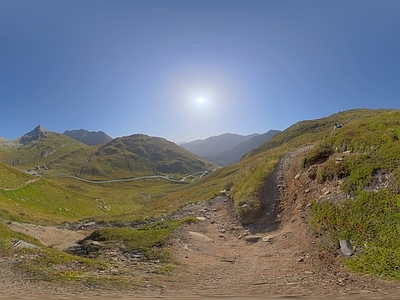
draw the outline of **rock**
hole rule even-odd
[[[271,235],[267,236],[266,236],[262,238],[262,242],[264,242],[273,243],[275,239],[275,236]]]
[[[261,239],[263,238],[261,236],[253,235],[249,235],[245,237],[244,240],[248,242],[253,242],[253,243],[257,242]]]
[[[300,178],[301,174],[300,173],[296,174],[297,175],[293,178],[295,179],[296,179],[296,180]]]
[[[197,220],[201,221],[205,221],[207,219],[204,217],[196,217]]]
[[[14,248],[20,248],[18,249],[27,248],[37,248],[39,247],[35,245],[24,241],[22,240],[14,240],[13,245]]]
[[[350,241],[348,240],[339,240],[340,248],[343,254],[347,256],[351,256],[353,253],[352,247]]]
[[[307,174],[308,178],[312,179],[310,180],[315,180],[317,176],[318,167],[317,165],[313,165],[312,167],[311,165],[307,171]]]
[[[244,208],[248,208],[249,206],[249,204],[245,203],[247,204],[244,204],[240,207]]]
[[[212,239],[202,234],[196,232],[188,231],[189,235],[196,239],[205,241],[206,242],[215,242]]]

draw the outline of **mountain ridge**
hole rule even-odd
[[[80,129],[78,130],[67,130],[63,132],[63,134],[68,136],[81,142],[89,146],[91,146],[105,144],[111,141],[113,138],[108,135],[102,131],[89,131],[84,129]]]
[[[185,143],[181,143],[180,146],[202,157],[211,157],[215,156],[224,151],[226,151],[247,140],[259,134],[256,133],[245,136],[243,135],[228,133],[223,134],[209,137],[203,140],[200,139]]]

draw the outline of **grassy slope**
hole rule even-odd
[[[317,145],[308,157],[301,163],[306,167],[313,165],[317,166],[317,179],[321,184],[326,181],[342,179],[341,190],[352,195],[356,199],[338,203],[313,203],[312,225],[317,234],[327,237],[330,251],[336,251],[338,239],[351,239],[357,252],[354,258],[344,260],[345,264],[354,270],[384,277],[400,279],[400,245],[398,241],[398,232],[400,232],[400,199],[398,194],[400,189],[400,110],[351,110],[318,120],[299,122],[248,154],[239,164],[240,172],[236,173],[232,187],[232,194],[238,211],[244,216],[252,215],[256,216],[260,208],[260,192],[265,181],[282,155],[292,149],[312,143]],[[371,182],[379,180],[378,173],[389,174],[390,182],[378,191],[372,191]],[[352,154],[344,161],[338,164],[331,154],[339,150],[349,150]],[[344,127],[337,130],[332,130],[335,122],[345,123]],[[246,209],[240,207],[244,203],[251,204]]]
[[[399,220],[398,211],[400,205],[397,194],[399,184],[400,130],[400,111],[380,110],[351,110],[313,121],[303,121],[295,124],[251,152],[238,164],[220,169],[205,177],[194,180],[191,184],[179,185],[159,180],[144,180],[126,183],[93,185],[65,178],[47,178],[12,191],[0,190],[1,216],[10,219],[16,219],[30,222],[53,223],[83,219],[89,219],[113,221],[132,221],[167,213],[189,203],[211,199],[223,189],[231,189],[231,194],[238,210],[243,216],[258,214],[260,207],[260,192],[266,179],[270,174],[281,156],[289,150],[312,143],[317,145],[316,149],[330,147],[334,150],[344,145],[353,152],[350,159],[345,161],[339,168],[330,158],[318,166],[318,181],[332,180],[340,176],[344,181],[342,187],[344,191],[361,196],[349,206],[342,206],[335,204],[313,204],[313,225],[317,233],[324,234],[328,232],[333,241],[343,236],[355,240],[363,253],[371,256],[358,256],[359,260],[350,260],[347,264],[356,270],[385,276],[398,278],[399,271],[386,264],[384,272],[371,265],[383,266],[381,262],[399,252],[398,245],[392,241],[395,233],[400,231],[400,224],[396,221],[381,226],[385,220]],[[376,193],[363,190],[374,178],[375,171],[381,169],[395,175],[394,188]],[[109,148],[105,147],[101,151],[121,151],[126,155],[134,155],[124,147],[130,146],[120,140]],[[335,226],[333,231],[331,224],[338,215],[359,216],[352,218],[343,218],[340,226]],[[373,224],[369,228],[363,229],[364,236],[359,235],[361,223]],[[333,131],[334,122],[346,123],[340,130]],[[377,231],[381,237],[380,243],[375,243]],[[373,211],[360,211],[360,207],[365,208],[370,207]],[[363,243],[372,246],[366,250],[362,247]],[[248,208],[241,208],[242,203],[250,204]],[[158,151],[146,152],[150,157]],[[373,203],[368,207],[365,203]]]
[[[115,139],[101,148],[91,156],[89,162],[79,171],[82,175],[94,178],[111,177],[116,173],[125,177],[134,175],[138,176],[143,175],[149,175],[161,173],[166,174],[188,174],[206,170],[212,168],[212,164],[206,161],[171,142],[164,139],[145,135],[136,134],[134,135]]]
[[[20,168],[33,169],[37,166],[48,165],[53,161],[65,155],[78,149],[88,147],[82,143],[68,137],[69,136],[51,132],[47,132],[45,136],[38,140],[22,145],[18,145],[13,148],[3,148],[0,152],[0,161],[7,163],[9,165]]]
[[[118,138],[103,146],[82,148],[61,157],[52,163],[50,173],[64,173],[90,179],[116,179],[127,178],[146,175],[165,174],[188,174],[207,170],[214,167],[212,164],[187,151],[173,143],[161,138],[147,136],[138,134],[126,137]]]
[[[11,189],[15,189],[21,187],[26,184],[26,182],[30,181],[35,179],[35,177],[27,173],[23,172],[20,171],[5,164],[0,162],[0,189],[10,190]]]

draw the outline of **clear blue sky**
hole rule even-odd
[[[400,0],[293,1],[285,0],[213,0],[153,1],[95,0],[0,0],[0,136],[9,139],[19,137],[40,124],[48,130],[58,132],[75,129],[101,130],[114,137],[141,133],[162,137],[175,142],[190,141],[228,132],[240,134],[263,133],[271,129],[284,129],[301,120],[321,118],[343,110],[355,108],[399,108],[400,82]],[[204,97],[204,104],[197,103],[198,97]]]

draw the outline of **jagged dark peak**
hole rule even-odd
[[[36,128],[22,136],[19,141],[22,144],[37,140],[41,137],[45,136],[46,135],[46,131],[43,126],[39,125]]]
[[[112,138],[102,131],[95,132],[95,131],[90,132],[90,131],[84,129],[81,129],[77,130],[68,130],[63,133],[63,134],[68,136],[87,145],[91,146],[94,145],[99,145],[104,144],[109,142],[113,139]]]

